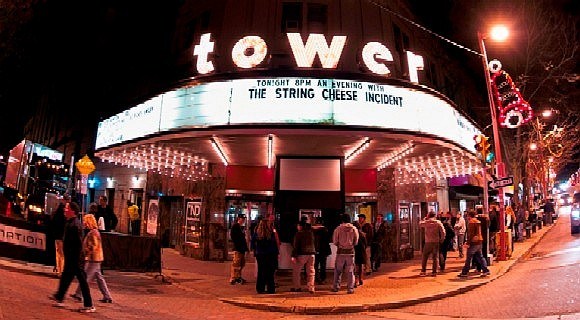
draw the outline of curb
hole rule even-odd
[[[552,230],[553,223],[549,229],[536,238],[536,241],[529,246],[518,258],[507,263],[501,271],[486,281],[470,284],[459,288],[412,299],[371,304],[346,305],[342,306],[287,306],[271,303],[259,303],[247,301],[235,298],[219,298],[219,301],[240,307],[265,311],[313,315],[336,314],[341,314],[361,312],[392,310],[438,300],[467,292],[489,283],[505,275],[517,263],[526,258],[529,254],[538,244],[545,235]]]

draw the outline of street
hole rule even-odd
[[[195,290],[195,282],[209,280],[192,278],[178,284],[167,284],[150,274],[128,273],[106,270],[105,275],[114,300],[112,304],[99,303],[100,294],[93,283],[91,291],[97,310],[94,314],[83,315],[76,311],[82,305],[67,298],[65,308],[55,308],[47,297],[56,290],[58,278],[11,268],[0,268],[0,277],[3,285],[0,291],[0,319],[84,319],[89,317],[97,319],[314,319],[500,319],[540,318],[555,319],[578,319],[580,312],[580,304],[577,299],[580,282],[580,237],[570,235],[569,211],[561,211],[557,223],[542,239],[529,255],[513,266],[507,274],[483,286],[465,293],[435,301],[394,310],[336,315],[306,315],[269,312],[239,307],[219,301],[219,287],[213,293],[207,290]],[[454,274],[460,272],[457,266],[448,271]]]

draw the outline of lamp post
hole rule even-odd
[[[82,195],[82,202],[81,204],[82,212],[85,212],[85,203],[86,205],[85,196],[87,193],[88,175],[95,171],[96,167],[91,160],[86,154],[85,156],[75,163],[77,169],[81,175],[81,179],[79,182],[79,190]]]
[[[505,177],[505,168],[502,159],[502,152],[501,148],[499,130],[495,106],[494,105],[492,93],[490,73],[489,69],[488,62],[484,41],[487,35],[480,32],[478,32],[478,39],[484,70],[489,104],[492,121],[493,135],[495,153],[497,173],[498,178],[500,179]],[[498,191],[499,205],[499,223],[500,227],[499,238],[500,242],[497,260],[502,261],[506,261],[506,248],[505,221],[504,198],[503,189],[501,186]],[[489,199],[484,199],[485,203],[487,203]],[[501,36],[508,36],[505,33]],[[503,29],[495,29],[499,31]],[[487,179],[485,179],[485,183],[487,183]]]

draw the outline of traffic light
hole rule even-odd
[[[475,149],[482,160],[487,161],[489,162],[492,159],[488,160],[490,154],[489,150],[490,146],[489,141],[488,143],[489,138],[482,134],[479,134],[474,136],[475,145]],[[493,155],[490,157],[493,158]]]
[[[493,160],[495,156],[493,152],[489,152],[486,157],[485,160],[487,163],[491,163]]]
[[[490,154],[489,147],[490,149],[490,145],[488,141],[489,138],[483,135],[482,136],[482,140],[481,144],[482,152],[481,150],[482,156],[482,158],[487,161],[488,155]]]

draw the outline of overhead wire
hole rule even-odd
[[[448,39],[441,35],[419,24],[386,7],[382,4],[374,0],[367,0],[367,2],[376,6],[383,10],[388,12],[391,14],[396,16],[401,19],[422,30],[450,44],[457,47],[479,56],[483,56],[483,54],[479,52],[462,45],[449,39]]]

